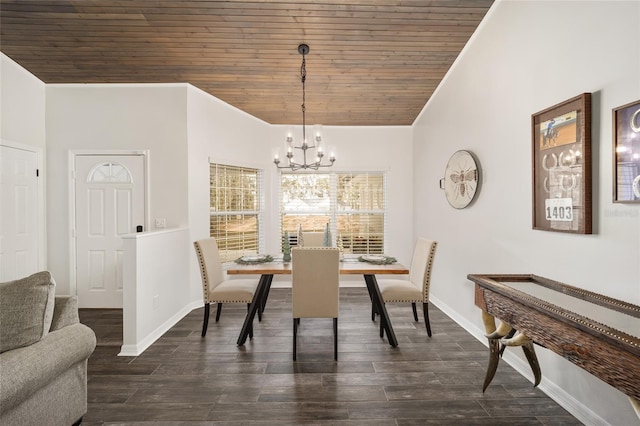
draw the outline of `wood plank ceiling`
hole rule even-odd
[[[187,82],[248,113],[272,124],[296,124],[301,122],[302,86],[300,80],[301,56],[296,49],[300,43],[309,44],[310,52],[307,57],[306,108],[307,124],[342,125],[411,125],[491,6],[494,0],[370,0],[305,2],[288,0],[225,0],[0,0],[1,51],[46,83],[164,83]]]

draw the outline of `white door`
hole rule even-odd
[[[39,263],[38,233],[40,228],[38,224],[39,211],[42,207],[38,201],[38,162],[36,152],[2,145],[0,149],[0,282],[8,281],[27,276],[39,270]]]
[[[144,159],[143,155],[76,155],[75,160],[75,197],[76,281],[79,306],[85,308],[122,308],[122,266],[123,246],[122,235],[135,233],[137,226],[144,226],[145,210],[145,180]]]

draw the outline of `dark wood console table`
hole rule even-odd
[[[489,367],[485,381],[485,390],[493,377],[503,347],[498,346],[506,340],[496,337],[495,318],[531,339],[523,340],[540,345],[558,354],[626,394],[637,411],[640,404],[640,306],[632,304],[534,275],[489,275],[471,274],[466,277],[475,283],[475,303],[483,312],[483,319],[489,340],[491,351]],[[531,344],[530,351],[533,355],[524,350],[539,383],[539,367]]]

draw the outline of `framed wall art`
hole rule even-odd
[[[613,168],[614,172],[613,189],[613,202],[628,203],[640,203],[640,100],[613,109],[613,120],[614,161]]]
[[[533,202],[532,207],[533,229],[581,234],[592,234],[591,143],[591,93],[584,93],[532,115]]]
[[[445,169],[445,177],[440,180],[440,188],[444,190],[446,199],[451,206],[456,209],[461,209],[465,208],[471,204],[476,196],[478,190],[479,180],[479,164],[476,158],[470,151],[462,150],[455,152],[451,157],[448,162]]]

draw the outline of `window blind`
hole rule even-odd
[[[281,235],[288,231],[291,243],[296,244],[295,237],[299,225],[305,231],[323,231],[327,223],[329,223],[334,245],[340,240],[345,252],[361,254],[384,252],[384,239],[386,210],[385,197],[385,175],[381,172],[319,173],[290,173],[282,172],[280,193]]]
[[[216,239],[222,262],[230,261],[246,254],[254,254],[259,252],[261,242],[262,224],[262,172],[257,169],[213,163],[210,166],[210,236]]]

